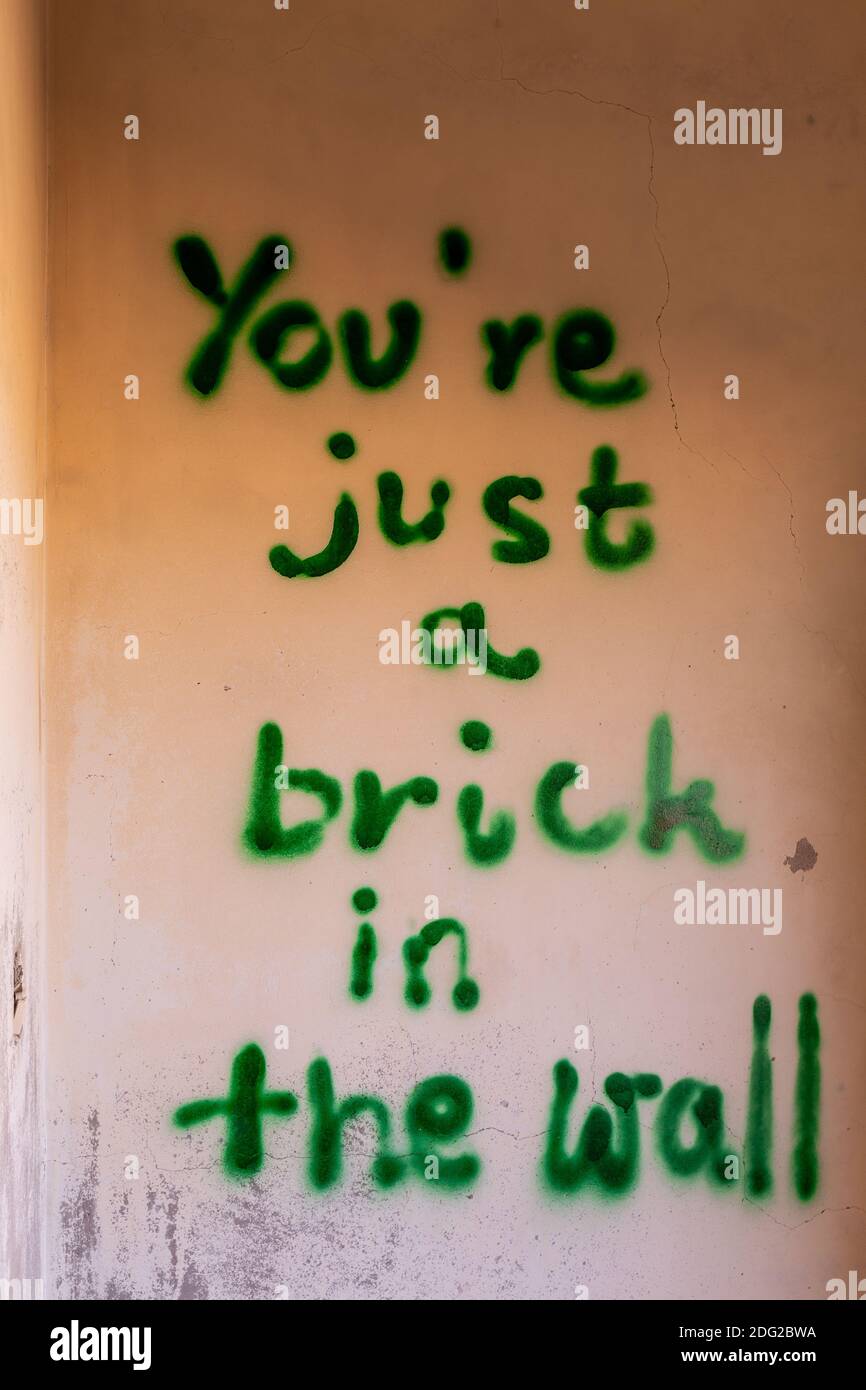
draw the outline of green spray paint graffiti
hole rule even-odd
[[[260,728],[243,845],[257,857],[297,858],[315,852],[323,843],[327,826],[339,813],[344,798],[340,781],[318,769],[289,769],[283,762],[283,737],[279,726],[270,722]],[[661,714],[653,722],[648,739],[645,816],[637,841],[653,855],[669,853],[679,831],[685,831],[695,848],[708,861],[720,864],[738,859],[745,847],[745,834],[727,829],[710,807],[716,791],[710,780],[692,781],[680,795],[672,791],[673,737],[669,717]],[[557,848],[576,855],[601,855],[620,842],[629,825],[628,813],[617,810],[583,828],[575,827],[562,807],[563,792],[575,783],[581,763],[558,761],[541,776],[534,796],[534,820],[543,837]],[[415,775],[386,791],[374,771],[358,771],[353,782],[354,811],[350,826],[350,843],[357,852],[370,853],[382,847],[402,809],[410,804],[424,811],[439,800],[439,785],[431,776]],[[479,784],[469,783],[457,793],[456,816],[467,861],[475,867],[489,868],[507,860],[516,841],[516,817],[503,809],[492,814],[487,832],[480,829],[485,797]],[[319,818],[284,827],[280,818],[280,793],[287,790],[305,791],[318,799],[323,810]],[[469,736],[483,738],[484,725]]]
[[[322,1193],[341,1183],[345,1127],[360,1118],[372,1122],[377,1150],[369,1168],[373,1184],[387,1190],[412,1173],[444,1190],[459,1190],[473,1183],[481,1170],[480,1160],[472,1151],[453,1156],[440,1151],[464,1137],[470,1127],[474,1106],[471,1090],[460,1078],[447,1075],[432,1076],[416,1085],[406,1101],[404,1121],[408,1144],[402,1154],[394,1150],[390,1107],[379,1097],[356,1093],[336,1101],[330,1065],[325,1058],[316,1058],[307,1070],[307,1103],[310,1113],[307,1152],[307,1175],[311,1190]],[[250,1042],[235,1056],[232,1066],[229,1095],[224,1099],[194,1101],[179,1107],[173,1117],[175,1125],[183,1130],[219,1117],[227,1122],[222,1166],[230,1179],[249,1179],[264,1168],[263,1121],[266,1116],[289,1118],[298,1111],[298,1098],[291,1092],[264,1092],[266,1062],[260,1046]]]
[[[372,994],[374,970],[378,949],[376,933],[372,923],[364,922],[359,927],[351,958],[351,967],[349,989],[350,997],[358,1001],[364,1000]],[[352,897],[352,904],[356,911],[365,915],[374,910],[378,901],[375,891],[368,887],[361,887],[355,891]]]
[[[464,1012],[473,1010],[477,1006],[480,996],[479,986],[468,974],[468,937],[465,927],[455,919],[442,918],[426,923],[418,934],[409,938],[403,945],[403,956],[407,971],[404,1000],[413,1008],[422,1008],[430,1001],[431,991],[425,975],[425,967],[432,951],[446,937],[454,936],[457,946],[457,979],[452,992],[452,1001],[456,1009]]]
[[[222,1099],[193,1101],[178,1108],[173,1119],[180,1128],[188,1128],[221,1116],[226,1122],[226,1139],[223,1159],[226,1172],[232,1177],[248,1177],[258,1172],[264,1163],[264,1149],[262,1133],[264,1116],[289,1117],[298,1109],[298,1099],[292,1092],[264,1092],[266,1068],[264,1054],[256,1044],[250,1042],[233,1059],[228,1096]]]
[[[464,275],[471,263],[472,255],[472,246],[469,236],[460,227],[448,227],[439,234],[438,243],[439,256],[443,269],[452,276]]]
[[[616,451],[605,444],[594,450],[591,461],[591,483],[578,492],[578,502],[587,508],[589,516],[585,537],[585,547],[588,558],[602,570],[622,570],[649,558],[654,548],[655,540],[652,526],[641,520],[634,521],[625,544],[616,544],[609,539],[606,528],[607,512],[615,509],[648,505],[653,500],[651,490],[642,483],[615,483],[619,461]]]
[[[541,663],[538,653],[532,648],[523,648],[511,656],[499,653],[490,642],[484,607],[473,600],[459,607],[446,606],[425,615],[420,622],[420,630],[430,635],[431,653],[427,663],[441,669],[452,669],[460,664],[460,644],[446,646],[447,629],[442,624],[457,623],[463,636],[463,647],[478,653],[480,634],[485,634],[486,672],[501,679],[522,681],[530,679],[540,671]]]
[[[589,560],[602,570],[620,572],[648,559],[655,548],[655,532],[646,520],[635,519],[625,543],[615,543],[607,536],[607,521],[610,511],[648,506],[654,501],[651,489],[642,482],[617,483],[618,455],[608,444],[594,449],[590,465],[590,483],[579,491],[575,529],[584,531],[584,549]],[[535,502],[544,496],[543,485],[537,478],[508,475],[494,480],[483,489],[481,503],[484,514],[509,536],[492,542],[490,554],[497,563],[522,566],[543,560],[551,550],[550,533],[539,521],[511,505],[516,496]],[[399,474],[390,470],[377,475],[377,522],[383,538],[396,548],[435,542],[446,530],[446,511],[452,496],[452,485],[440,478],[430,483],[430,506],[417,522],[406,521],[403,515],[405,485]],[[268,554],[271,567],[284,578],[323,578],[341,568],[355,550],[360,534],[358,507],[352,495],[342,491],[334,508],[329,539],[321,550],[303,558],[284,545],[273,546]],[[356,453],[355,440],[344,431],[329,436],[328,449],[333,457],[344,463]],[[448,615],[468,626],[483,626],[474,613],[448,611]],[[497,673],[524,680],[537,669],[537,662],[533,670],[521,675],[507,668]],[[464,605],[477,610],[481,605]]]
[[[468,974],[468,933],[464,925],[454,918],[437,918],[424,924],[417,935],[410,936],[403,944],[402,955],[406,970],[404,1000],[413,1008],[423,1008],[429,1003],[432,992],[426,977],[425,968],[434,948],[447,937],[453,937],[456,944],[457,976],[451,995],[453,1006],[460,1011],[470,1011],[477,1006],[480,996],[479,986]],[[372,923],[364,922],[359,926],[350,961],[349,997],[358,1002],[368,999],[373,993],[374,969],[378,953],[378,940]],[[371,888],[360,888],[353,894],[352,902],[356,911],[367,915],[378,903],[377,894]]]
[[[771,1017],[769,999],[760,995],[753,1008],[755,1042],[748,1081],[745,1181],[725,1127],[723,1094],[718,1086],[689,1077],[677,1080],[665,1091],[659,1074],[613,1072],[603,1083],[608,1105],[591,1104],[570,1150],[568,1132],[580,1085],[577,1069],[565,1058],[553,1067],[553,1094],[540,1163],[542,1186],[557,1197],[573,1197],[587,1190],[606,1197],[622,1197],[632,1191],[640,1176],[640,1107],[659,1100],[654,1125],[657,1157],[673,1180],[702,1179],[718,1190],[741,1189],[745,1197],[770,1194],[773,1115],[767,1101],[766,1047]],[[474,1184],[482,1171],[482,1159],[471,1150],[454,1155],[441,1150],[469,1137],[475,1104],[470,1086],[458,1076],[436,1075],[422,1081],[411,1091],[404,1109],[405,1146],[396,1144],[390,1106],[381,1097],[364,1093],[336,1099],[330,1064],[320,1056],[307,1068],[307,1175],[312,1190],[323,1193],[339,1185],[343,1176],[346,1127],[358,1121],[371,1125],[376,1145],[368,1173],[372,1184],[387,1190],[411,1174],[445,1189],[461,1190]],[[224,1120],[223,1168],[231,1179],[253,1178],[264,1166],[263,1122],[295,1117],[300,1102],[292,1091],[265,1091],[266,1060],[260,1046],[250,1042],[233,1058],[228,1097],[188,1102],[174,1111],[174,1124],[184,1130],[214,1119]],[[819,1034],[817,1000],[807,993],[799,999],[798,1068],[794,1099],[795,1119],[791,1177],[794,1193],[804,1203],[816,1195],[819,1172]],[[442,921],[437,940],[460,927],[458,923]],[[682,1138],[687,1125],[692,1139]]]
[[[569,1154],[566,1149],[566,1137],[570,1111],[579,1089],[578,1073],[568,1060],[562,1059],[553,1068],[554,1094],[542,1167],[544,1178],[552,1191],[562,1194],[578,1193],[586,1184],[593,1183],[603,1192],[619,1194],[628,1192],[637,1180],[640,1148],[638,1120],[638,1100],[656,1098],[663,1088],[660,1078],[650,1073],[629,1077],[617,1072],[607,1078],[604,1085],[605,1093],[613,1104],[618,1138],[614,1141],[614,1121],[602,1105],[593,1105],[589,1110],[574,1152]]]
[[[774,1192],[774,1106],[770,1000],[762,994],[755,1002],[742,1165],[729,1146],[723,1091],[711,1082],[685,1076],[666,1087],[655,1072],[611,1073],[604,1083],[605,1103],[591,1103],[574,1142],[568,1136],[580,1086],[578,1071],[566,1058],[557,1062],[540,1169],[545,1188],[563,1198],[587,1192],[623,1197],[640,1179],[642,1114],[657,1101],[654,1130],[656,1158],[671,1178],[726,1189],[738,1186],[753,1201]],[[325,381],[338,359],[354,387],[376,393],[404,383],[418,355],[424,323],[420,308],[406,297],[389,304],[376,330],[365,311],[347,308],[329,329],[313,303],[297,297],[262,309],[263,298],[294,265],[294,252],[285,237],[265,236],[228,286],[213,252],[199,235],[186,235],[173,244],[175,262],[190,287],[214,311],[213,323],[188,359],[185,381],[201,401],[220,393],[242,333],[254,360],[282,392],[307,392]],[[481,1157],[466,1147],[475,1108],[471,1087],[458,1076],[434,1075],[415,1085],[403,1109],[404,1143],[397,1139],[388,1102],[367,1092],[337,1098],[329,1062],[318,1056],[306,1070],[307,1176],[312,1191],[328,1192],[343,1180],[347,1128],[357,1123],[372,1130],[375,1146],[369,1165],[369,1181],[386,1191],[411,1175],[443,1190],[464,1191],[482,1174]],[[563,399],[595,409],[633,404],[649,390],[645,376],[633,368],[605,378],[617,345],[613,323],[595,308],[577,308],[563,313],[548,332],[538,314],[486,319],[480,329],[484,380],[495,395],[514,391],[532,351],[549,334],[549,375]],[[320,768],[296,769],[283,764],[283,733],[275,722],[259,729],[243,845],[256,858],[294,859],[317,852],[343,805],[343,784]],[[671,719],[662,713],[652,722],[647,748],[644,809],[636,840],[651,855],[666,855],[684,839],[713,865],[733,862],[745,850],[746,834],[726,827],[714,809],[714,783],[702,778],[674,791]],[[175,1125],[186,1130],[216,1119],[224,1122],[223,1167],[232,1179],[252,1178],[265,1167],[264,1126],[295,1117],[302,1104],[292,1091],[267,1090],[264,1052],[251,1042],[234,1056],[226,1096],[189,1102],[175,1111]],[[598,569],[617,574],[648,561],[656,547],[655,530],[642,515],[632,519],[621,543],[607,532],[611,512],[652,506],[654,493],[643,481],[620,482],[618,451],[603,443],[590,452],[589,482],[577,491],[574,530],[582,530],[585,556]],[[532,801],[532,820],[542,839],[568,855],[606,854],[624,838],[632,818],[620,808],[580,826],[565,807],[582,765],[559,759],[540,776]],[[537,563],[551,553],[551,534],[538,518],[546,491],[538,477],[506,474],[487,484],[480,497],[483,514],[504,534],[489,543],[494,562],[511,566]],[[814,1197],[819,1183],[820,1036],[817,1001],[808,993],[799,1000],[798,1054],[790,1174],[793,1191],[802,1202]],[[427,811],[439,802],[439,781],[417,773],[386,789],[375,771],[364,769],[353,775],[349,843],[355,853],[370,854],[383,847],[402,813]],[[405,482],[390,469],[376,477],[378,527],[387,544],[402,549],[436,543],[453,513],[452,486],[439,477],[429,484],[429,507],[416,495],[404,517]],[[490,644],[485,606],[475,600],[426,613],[419,630],[432,639],[425,662],[451,669],[441,624],[451,623],[466,645],[484,635],[486,673],[505,681],[527,682],[541,671],[541,655],[530,645],[505,654]],[[480,1001],[480,986],[469,976],[467,930],[455,918],[435,919],[404,942],[405,1001],[421,1009],[432,997],[426,970],[432,952],[446,940],[457,950],[457,977],[451,995],[455,1009],[468,1014]],[[510,809],[485,809],[485,791],[474,781],[458,789],[454,802],[458,834],[468,864],[489,870],[509,859],[517,841],[518,819]],[[325,545],[306,556],[280,544],[268,552],[272,570],[284,579],[325,579],[343,567],[357,548],[361,527],[356,501],[347,490],[338,495]],[[367,919],[358,925],[349,968],[349,996],[358,1003],[373,994],[378,947],[375,926]],[[473,245],[461,227],[448,227],[439,234],[436,251],[444,274],[459,281],[473,263]],[[284,826],[281,795],[292,790],[318,801],[318,815]],[[475,754],[491,747],[491,728],[479,720],[464,721],[461,744]],[[352,434],[337,430],[325,442],[331,458],[347,464],[358,450]],[[360,887],[351,897],[355,911],[366,918],[378,904],[374,890]]]
[[[187,366],[185,379],[196,395],[204,400],[214,395],[222,385],[236,339],[249,322],[266,292],[294,267],[295,253],[287,238],[273,234],[262,239],[227,291],[215,253],[199,234],[179,236],[172,248],[176,265],[191,289],[218,311],[217,323],[199,344]],[[629,370],[613,380],[595,380],[591,374],[610,362],[617,339],[612,323],[596,309],[582,308],[565,312],[552,329],[550,363],[552,379],[564,397],[590,407],[618,406],[639,400],[649,389],[642,372]],[[333,339],[314,305],[304,300],[290,300],[271,307],[253,323],[248,335],[251,353],[280,388],[290,392],[308,390],[326,379],[334,357]],[[417,354],[423,327],[421,311],[410,299],[400,299],[387,308],[388,343],[379,356],[373,355],[371,319],[360,309],[349,309],[338,316],[336,334],[348,378],[359,388],[372,391],[388,389],[403,379]],[[489,355],[483,378],[495,393],[513,390],[525,356],[544,336],[544,323],[536,314],[521,314],[511,322],[492,318],[481,325],[481,343]],[[451,226],[438,235],[439,260],[447,275],[460,277],[472,262],[471,241],[463,229]],[[313,336],[314,342],[300,358],[286,358],[287,346],[297,333]]]
[[[792,1173],[795,1189],[801,1200],[809,1200],[817,1192],[820,1170],[818,1151],[819,1111],[821,1082],[820,1059],[820,1035],[817,1000],[811,993],[801,997],[798,1033],[799,1053],[795,1095],[794,1148],[792,1159]]]
[[[769,1051],[769,1040],[772,1017],[772,1008],[768,996],[762,995],[755,1000],[753,1011],[753,1051],[750,1081],[744,1156],[746,1171],[746,1188],[751,1197],[769,1196],[773,1189],[772,1162],[773,1095],[772,1090],[772,1063]]]

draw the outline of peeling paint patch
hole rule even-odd
[[[814,867],[818,857],[817,853],[807,838],[799,838],[793,856],[786,857],[783,863],[789,867],[792,873],[809,871]]]
[[[94,1109],[88,1115],[87,1126],[89,1133],[90,1159],[87,1164],[85,1174],[72,1196],[61,1204],[61,1228],[63,1233],[64,1263],[72,1285],[72,1298],[92,1298],[96,1296],[96,1284],[94,1264],[99,1241],[100,1227],[97,1207],[98,1187],[98,1156],[100,1125],[98,1114]]]
[[[199,1301],[208,1299],[208,1288],[198,1271],[195,1264],[191,1261],[185,1270],[182,1279],[178,1295],[178,1299],[182,1301]]]

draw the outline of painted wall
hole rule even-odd
[[[42,1198],[44,1170],[40,1072],[44,1037],[44,999],[40,985],[43,920],[41,832],[43,546],[39,542],[38,508],[45,500],[45,340],[46,314],[44,15],[42,5],[31,0],[3,0],[0,10],[0,417],[0,673],[0,863],[3,869],[0,887],[0,1279],[33,1281],[44,1277]]]
[[[824,1296],[826,1280],[863,1262],[864,944],[857,882],[863,810],[863,539],[827,535],[825,501],[863,485],[859,306],[849,287],[855,257],[856,5],[840,3],[836,24],[779,0],[704,8],[686,24],[680,3],[428,5],[327,6],[93,0],[51,6],[52,98],[53,389],[49,601],[50,1092],[52,1281],[61,1297],[573,1298]],[[748,1125],[753,1000],[773,1002],[775,1190],[764,1198],[673,1175],[656,1151],[654,1105],[642,1101],[640,1178],[616,1201],[586,1191],[554,1200],[538,1178],[557,1059],[570,1059],[581,1076],[571,1135],[612,1072],[698,1079],[725,1093],[726,1151],[741,1156]],[[420,351],[393,391],[360,391],[337,355],[324,382],[309,391],[283,391],[239,334],[220,389],[204,400],[183,382],[188,361],[220,312],[184,278],[171,246],[190,233],[207,240],[229,286],[262,237],[286,237],[293,263],[256,312],[287,298],[313,302],[330,332],[345,309],[364,308],[382,341],[385,306],[409,297],[425,315]],[[457,1151],[480,1156],[478,1180],[450,1194],[418,1174],[387,1191],[369,1175],[376,1136],[368,1115],[350,1126],[342,1180],[325,1193],[310,1190],[308,1065],[327,1057],[338,1096],[375,1093],[392,1107],[398,1151],[413,1147],[401,1119],[406,1098],[425,1076],[455,1074],[471,1085],[475,1111]],[[345,805],[315,852],[295,859],[249,855],[243,845],[258,731],[278,723],[289,768],[322,770],[340,781]],[[482,602],[497,650],[537,649],[543,666],[524,683],[380,663],[379,632],[473,598]],[[663,858],[640,847],[650,729],[664,711],[674,732],[674,788],[709,778],[721,821],[748,838],[739,861],[709,865],[683,831]],[[616,448],[623,481],[647,483],[657,549],[644,564],[613,574],[590,563],[573,512],[597,445]],[[224,1173],[225,1119],[177,1128],[177,1106],[226,1095],[232,1058],[249,1042],[263,1049],[270,1087],[299,1097],[296,1115],[267,1120],[262,1170],[241,1180]],[[604,380],[637,367],[650,385],[639,401],[593,409],[555,386],[549,332],[562,313],[587,304],[605,313],[618,333]],[[818,997],[823,1065],[820,1190],[803,1203],[789,1184],[800,997]],[[401,951],[432,899],[467,926],[478,1007],[456,1011],[444,945],[432,961],[430,1006],[407,1008]],[[784,153],[675,146],[673,110],[698,99],[784,108]],[[532,817],[541,773],[558,760],[586,763],[592,784],[563,804],[576,824],[625,808],[628,831],[608,853],[581,855],[555,848]],[[498,562],[481,492],[507,473],[539,478],[544,498],[519,504],[548,528],[550,554],[529,566]],[[676,925],[672,895],[697,883],[784,891],[784,929]],[[351,844],[352,777],[365,768],[391,786],[419,773],[439,783],[438,805],[408,807],[373,854]],[[393,547],[377,527],[376,478],[387,470],[402,477],[410,520],[425,512],[434,478],[452,486],[446,531],[432,543]],[[488,869],[467,862],[454,801],[470,782],[518,819],[512,855]],[[481,322],[536,312],[546,331],[510,393],[485,385]],[[307,556],[325,545],[342,490],[357,504],[361,536],[347,563],[322,579],[285,579],[268,561],[275,543]],[[375,889],[379,955],[373,996],[359,1003],[347,991],[359,886]],[[475,259],[463,278],[444,275],[435,238],[451,222],[471,234]],[[471,717],[493,727],[493,751],[468,753],[457,731]],[[296,791],[280,800],[285,826],[320,808]],[[353,433],[357,454],[341,463],[325,447],[333,430]],[[803,838],[818,852],[813,867],[785,864]],[[575,244],[589,244],[590,270],[573,268]],[[724,399],[727,374],[740,376],[740,399]],[[423,138],[429,113],[440,119],[439,141]]]

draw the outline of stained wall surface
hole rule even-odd
[[[241,5],[229,0],[81,0],[51,5],[52,458],[49,493],[50,1243],[52,1287],[63,1297],[522,1298],[815,1298],[864,1256],[864,947],[857,874],[863,847],[863,537],[827,534],[827,501],[864,487],[860,305],[852,289],[863,208],[856,175],[861,7],[788,4],[568,3]],[[656,1101],[640,1101],[641,1172],[629,1193],[551,1195],[538,1175],[558,1058],[580,1073],[569,1142],[612,1072],[714,1083],[724,1093],[725,1151],[743,1160],[755,998],[772,1002],[774,1190],[750,1197],[742,1180],[677,1179],[657,1150]],[[396,1150],[413,1148],[402,1124],[406,1097],[424,1077],[449,1073],[469,1082],[475,1111],[457,1151],[480,1156],[478,1180],[454,1193],[417,1174],[387,1191],[370,1176],[377,1136],[368,1114],[349,1126],[342,1178],[324,1193],[310,1190],[308,1065],[327,1057],[337,1095],[377,1094],[392,1108]],[[345,802],[312,854],[256,857],[242,847],[259,729],[279,724],[288,768],[322,770],[339,781]],[[286,238],[292,266],[240,326],[220,388],[203,400],[183,382],[188,361],[221,312],[183,278],[171,248],[185,234],[206,240],[229,288],[262,237]],[[542,669],[524,682],[380,662],[381,630],[479,600],[497,651],[538,650]],[[650,728],[664,713],[674,734],[673,791],[708,778],[720,820],[747,837],[741,859],[709,864],[683,829],[660,856],[640,846]],[[241,1180],[224,1172],[225,1119],[177,1129],[171,1115],[183,1102],[226,1096],[232,1058],[250,1042],[264,1051],[268,1087],[299,1096],[294,1117],[267,1120],[262,1170]],[[599,445],[618,451],[620,481],[646,483],[654,501],[609,521],[618,543],[638,513],[654,528],[655,552],[642,564],[614,573],[589,563],[574,511]],[[650,384],[639,401],[594,409],[556,386],[550,340],[561,314],[588,305],[605,314],[618,334],[603,380],[636,367]],[[285,391],[249,349],[256,316],[284,299],[313,303],[335,346],[330,372],[309,391]],[[382,347],[387,306],[405,298],[423,311],[421,347],[391,391],[361,390],[348,378],[334,332],[343,311],[363,308]],[[818,998],[822,1072],[819,1189],[801,1202],[790,1183],[800,997]],[[478,1008],[452,1008],[453,956],[436,949],[427,1008],[406,1007],[402,947],[434,900],[467,927]],[[576,825],[625,810],[627,832],[605,853],[571,853],[550,844],[532,811],[541,774],[559,760],[589,767],[590,788],[566,790],[562,807]],[[698,103],[784,110],[783,150],[675,144],[673,112]],[[504,474],[540,479],[543,498],[515,503],[548,529],[550,553],[530,565],[501,563],[481,493]],[[439,784],[436,806],[406,806],[377,851],[351,844],[354,775],[373,770],[386,788],[423,774]],[[674,893],[708,887],[783,890],[783,929],[675,923]],[[377,477],[399,473],[409,521],[425,513],[434,479],[451,484],[445,531],[432,543],[394,547],[377,526]],[[321,551],[342,491],[359,510],[360,539],[344,565],[322,578],[284,578],[268,563],[271,546]],[[509,392],[485,383],[481,323],[537,313],[545,329]],[[500,807],[516,815],[516,845],[500,865],[469,864],[454,802],[468,782],[484,788],[484,827]],[[349,959],[360,920],[350,898],[364,884],[378,894],[376,989],[363,1004],[348,997]],[[474,260],[462,278],[442,273],[435,238],[452,223],[471,235]],[[319,813],[319,801],[296,790],[280,798],[284,826]],[[471,717],[494,729],[491,751],[467,752],[457,731]],[[325,448],[332,431],[350,431],[358,452],[340,463]],[[589,270],[575,269],[575,245],[589,246]]]
[[[43,535],[49,521],[44,508],[45,438],[46,245],[45,234],[45,67],[43,6],[30,0],[4,0],[0,8],[0,412],[0,812],[0,1132],[0,1279],[20,1282],[11,1286],[18,1294],[44,1276],[42,1203],[44,1138],[40,1115],[45,1003],[40,985],[43,922],[41,835]]]

